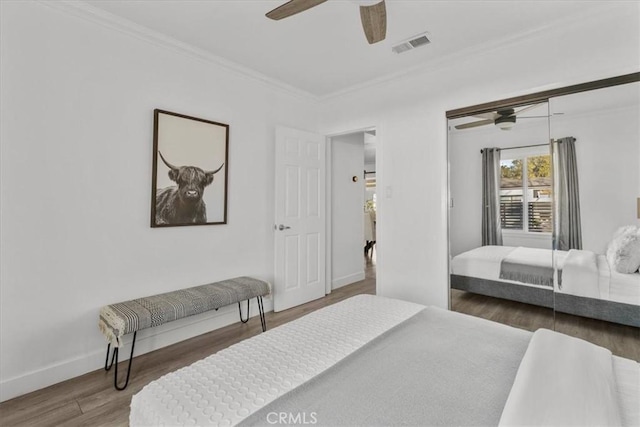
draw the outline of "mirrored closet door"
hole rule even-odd
[[[547,102],[537,102],[531,104],[509,107],[449,120],[450,210],[451,309],[498,321],[507,321],[524,329],[553,328],[553,312],[552,195],[551,154],[549,140],[549,110]]]
[[[461,109],[448,112],[450,295],[450,309],[531,330],[548,328],[579,337],[609,348],[616,354],[640,361],[640,114],[640,72],[623,76]]]
[[[600,89],[550,98],[550,131],[553,147],[555,187],[555,263],[557,271],[555,306],[557,312],[555,326],[556,330],[581,337],[605,346],[612,336],[600,332],[609,331],[614,333],[623,348],[626,341],[639,340],[640,314],[640,233],[638,229],[640,215],[639,204],[640,190],[640,82],[635,82]],[[628,328],[613,328],[612,324],[633,326]],[[639,355],[628,354],[637,360]]]

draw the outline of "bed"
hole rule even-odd
[[[130,425],[239,425],[246,426],[279,424],[350,425],[495,425],[535,424],[554,425],[639,425],[640,365],[633,361],[613,356],[608,350],[562,334],[544,330],[533,333],[462,314],[397,300],[369,295],[360,295],[309,314],[299,319],[239,343],[150,383],[131,399]],[[522,410],[533,406],[539,410],[541,404],[546,411]],[[563,381],[555,382],[561,369]],[[545,375],[548,380],[540,380],[538,373]]]
[[[640,327],[640,273],[626,274],[619,273],[610,267],[606,257],[586,250],[554,251],[542,249],[502,246],[484,246],[456,255],[451,262],[451,288],[551,308],[566,313]]]

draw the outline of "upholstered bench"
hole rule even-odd
[[[246,323],[249,319],[250,299],[256,297],[258,305],[262,329],[266,332],[266,323],[262,298],[270,294],[270,286],[268,282],[250,277],[239,277],[231,279],[213,283],[108,305],[101,308],[99,319],[99,328],[108,340],[105,368],[107,372],[115,363],[114,384],[116,389],[123,390],[127,387],[129,380],[137,331],[156,326],[193,315],[202,313],[232,304],[237,303],[241,322]],[[117,370],[119,348],[122,344],[121,337],[130,333],[134,333],[126,379],[123,386],[119,386]],[[242,316],[242,311],[240,302],[247,300],[247,309],[246,320]],[[110,348],[113,344],[114,349],[110,364],[109,359]]]

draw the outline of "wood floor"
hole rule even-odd
[[[143,386],[165,374],[188,365],[235,343],[261,333],[259,318],[254,317],[246,324],[237,323],[135,358],[132,370],[131,382],[125,391],[115,391],[113,387],[113,371],[98,370],[0,404],[0,426],[128,426],[129,405],[132,395],[141,390]],[[540,327],[553,328],[553,311],[538,307],[455,291],[452,295],[452,306],[454,310],[482,317],[528,330],[534,330]],[[616,354],[640,361],[640,329],[566,315],[556,315],[556,326],[563,332],[581,337],[610,349]],[[375,294],[375,263],[368,261],[365,280],[340,288],[323,298],[283,312],[266,314],[268,327],[272,328],[291,321],[308,313],[358,294]],[[120,364],[120,374],[126,369],[126,361]]]
[[[586,340],[611,350],[613,354],[640,362],[640,328],[623,325],[561,313],[556,313],[551,309],[474,294],[454,289],[451,294],[451,304],[452,310],[468,314],[531,331],[541,328],[547,328]]]
[[[14,399],[0,404],[0,425],[4,427],[13,426],[127,426],[131,396],[139,391],[149,382],[177,369],[191,364],[205,357],[240,341],[260,333],[261,329],[259,317],[253,317],[247,324],[237,323],[147,354],[135,357],[132,369],[130,383],[124,391],[116,391],[113,387],[113,370],[106,372],[102,369],[84,375]],[[340,288],[323,298],[282,312],[265,314],[269,329],[293,320],[308,313],[358,294],[375,294],[375,264],[370,261],[367,264],[365,280]],[[126,372],[126,361],[119,364],[119,374]]]

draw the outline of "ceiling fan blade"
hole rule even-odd
[[[495,120],[497,118],[501,116],[495,112],[486,112],[488,113],[474,114],[473,117]]]
[[[328,0],[291,0],[286,3],[266,13],[266,17],[275,20],[279,20],[291,16],[309,9],[313,7],[323,3]]]
[[[454,126],[457,129],[466,129],[490,124],[494,124],[494,120],[492,119],[487,119],[485,120],[477,121],[463,124]]]
[[[386,35],[386,28],[387,22],[385,1],[383,0],[381,2],[370,6],[360,6],[360,11],[361,19],[366,38],[369,44],[373,44],[385,39]]]
[[[533,104],[519,110],[512,114],[514,116],[516,116],[526,111],[534,108],[542,104],[539,103],[537,104]]]

